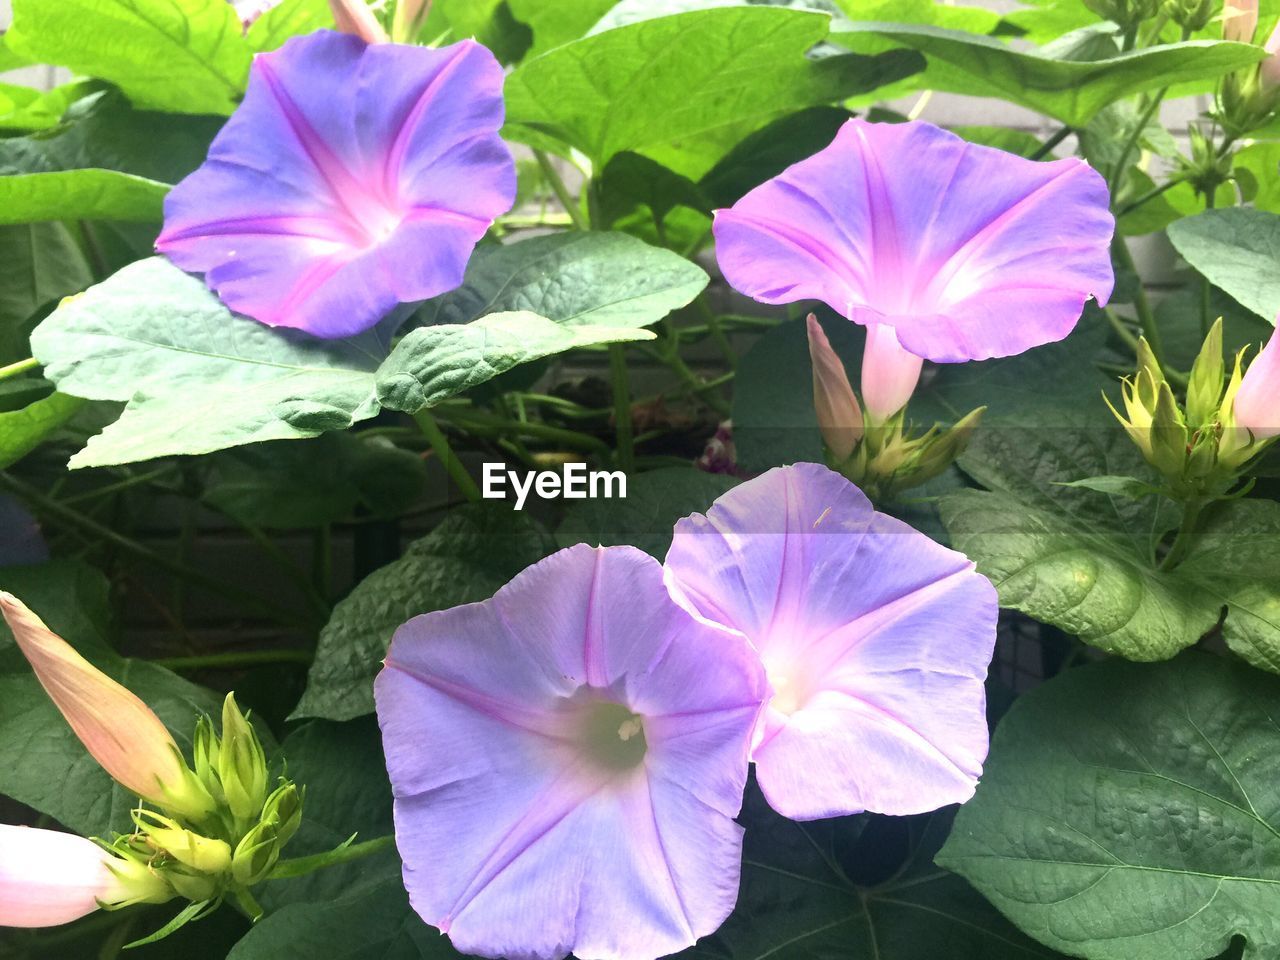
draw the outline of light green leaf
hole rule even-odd
[[[1105,106],[1138,92],[1161,88],[1176,82],[1216,77],[1258,62],[1264,53],[1260,47],[1222,41],[1192,41],[1139,50],[1092,62],[1060,60],[1018,50],[990,37],[921,25],[859,21],[831,38],[855,49],[877,50],[877,44],[866,45],[866,37],[884,38],[919,51],[931,59],[927,83],[936,89],[976,95],[998,97],[1048,115],[1070,126],[1083,126]]]
[[[1257,142],[1240,149],[1233,158],[1233,171],[1244,199],[1259,209],[1274,213],[1280,213],[1280,142]]]
[[[569,4],[562,0],[506,0],[515,18],[529,26],[533,34],[533,44],[528,53],[529,58],[540,55],[550,49],[581,37],[613,6],[616,0],[577,0]]]
[[[415,413],[483,383],[523,363],[558,354],[575,348],[655,338],[651,332],[633,327],[576,326],[558,323],[528,311],[490,314],[470,323],[419,327],[405,336],[378,371],[377,379],[377,401],[386,408]]]
[[[1173,568],[1161,570],[1162,542],[1178,521],[1178,510],[1163,497],[1140,498],[1100,491],[1074,481],[1120,476],[1155,485],[1159,483],[1122,430],[1018,429],[980,430],[960,466],[992,492],[963,491],[943,497],[940,513],[956,548],[967,554],[998,589],[1001,604],[1058,627],[1097,647],[1133,660],[1165,660],[1196,641],[1218,623],[1224,606],[1223,636],[1232,648],[1257,665],[1280,673],[1280,568],[1270,551],[1280,533],[1280,503],[1256,500],[1221,502],[1207,510],[1185,560]]]
[[[32,348],[62,392],[91,399],[129,401],[123,416],[72,458],[73,467],[130,462],[177,454],[197,454],[257,441],[315,436],[326,430],[343,428],[378,413],[373,374],[386,352],[376,330],[350,340],[326,341],[295,332],[274,329],[228,311],[204,285],[159,257],[134,263],[53,312],[32,334]]]
[[[13,0],[13,23],[5,42],[17,53],[35,62],[50,63],[117,84],[137,106],[182,113],[230,114],[245,87],[251,55],[233,6],[225,0]]]
[[[1247,939],[1244,957],[1271,957],[1280,938],[1280,754],[1275,718],[1280,714],[1280,685],[1276,679],[1205,654],[1189,653],[1170,663],[1152,666],[1111,661],[1068,671],[1017,702],[998,728],[976,797],[962,808],[937,863],[964,876],[1026,933],[1057,949],[1096,960],[1164,960],[1218,955],[1238,933]]]
[[[163,216],[162,204],[170,185],[129,174],[103,169],[80,170],[0,176],[0,224],[15,224],[35,221],[97,219],[128,221],[159,222]]]
[[[90,80],[80,80],[58,86],[48,91],[39,90],[0,82],[0,130],[40,130],[55,126],[59,123],[70,105],[98,88],[99,84]]]
[[[4,469],[21,459],[34,449],[50,434],[63,424],[83,406],[84,400],[58,393],[54,393],[17,411],[0,413],[0,469]]]
[[[893,878],[873,887],[852,883],[842,864],[884,858],[886,844],[875,845],[867,817],[848,817],[806,822],[790,821],[771,811],[757,789],[748,790],[740,820],[746,828],[741,890],[735,910],[719,930],[679,957],[688,960],[922,960],[929,958],[1000,960],[1047,960],[1061,956],[1024,937],[961,878],[935,868],[930,861],[945,836],[950,818],[945,811],[934,815],[921,826],[920,818],[904,823],[901,834],[912,843],[905,861]]]
[[[247,39],[249,44],[256,52],[267,52],[276,49],[293,36],[303,35],[321,29],[334,29],[334,22],[329,0],[284,0],[257,18],[248,30]]]
[[[565,153],[572,147],[581,150],[600,168],[621,150],[640,151],[725,130],[740,140],[744,121],[758,126],[778,114],[868,91],[912,72],[919,66],[917,58],[895,54],[874,58],[839,56],[810,60],[804,54],[826,36],[829,18],[823,14],[770,7],[732,7],[703,10],[640,22],[573,41],[523,63],[506,83],[507,125],[503,132],[512,139]],[[686,169],[661,156],[653,157],[681,173],[692,177],[706,171]]]
[[[1167,234],[1180,255],[1196,270],[1247,308],[1273,323],[1280,310],[1280,215],[1259,209],[1239,207],[1222,210],[1210,210],[1170,225]]]
[[[1062,483],[1063,486],[1083,488],[1106,494],[1112,494],[1137,499],[1160,493],[1160,488],[1146,481],[1130,476],[1097,476]]]
[[[502,504],[480,504],[452,511],[432,533],[410,545],[401,558],[369,575],[335,608],[331,619],[322,631],[304,695],[292,716],[347,720],[373,712],[372,683],[396,628],[415,615],[489,598],[514,575],[551,552],[554,544],[536,522]]]
[[[462,286],[429,302],[422,308],[428,323],[464,324],[494,312],[531,311],[569,328],[592,325],[633,328],[648,326],[692,301],[710,282],[705,272],[685,258],[622,233],[576,231],[537,237],[508,245],[480,247],[469,262]]]

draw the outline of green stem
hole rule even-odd
[[[1125,142],[1108,179],[1109,190],[1114,194],[1128,165],[1129,157],[1138,144],[1148,124],[1159,108],[1168,88],[1157,91],[1140,115],[1131,133]]]
[[[34,488],[4,473],[0,473],[0,486],[19,496],[40,513],[56,518],[81,529],[167,572],[219,595],[236,598],[288,626],[297,626],[298,616],[278,606],[272,601],[234,585],[208,576],[200,571],[173,560],[65,505],[46,496]]]
[[[1211,324],[1210,315],[1211,311],[1212,285],[1208,278],[1202,274],[1200,280],[1200,327],[1202,340],[1208,336]],[[1212,210],[1215,205],[1216,188],[1205,193],[1205,210]]]
[[[1064,126],[1041,145],[1029,158],[1030,160],[1037,161],[1050,154],[1052,150],[1059,145],[1073,133],[1073,129],[1069,126]]]
[[[32,370],[36,369],[40,366],[40,362],[33,357],[0,367],[0,380],[16,377]]]
[[[268,665],[290,664],[309,665],[314,659],[314,655],[310,650],[294,649],[218,653],[154,659],[150,662],[174,671],[210,669],[221,669],[230,670]]]
[[[590,230],[589,225],[581,210],[580,206],[572,196],[550,159],[544,151],[535,150],[534,155],[546,179],[575,226],[580,230]]]
[[[700,295],[695,301],[698,309],[703,315],[712,337],[716,342],[725,358],[731,371],[737,368],[737,356],[721,324],[719,316],[707,303],[704,296]]]
[[[1183,509],[1183,515],[1178,532],[1168,553],[1160,565],[1160,570],[1168,570],[1177,566],[1184,558],[1196,534],[1199,519],[1207,503],[1198,498],[1186,502]]]
[[[1116,216],[1119,219],[1138,209],[1150,201],[1160,196],[1169,190],[1185,182],[1185,178],[1180,176],[1174,176],[1163,184],[1150,190],[1117,211]]]
[[[463,465],[453,452],[444,434],[428,409],[424,408],[413,416],[426,439],[465,498],[471,502],[478,502],[481,498],[480,490]]]
[[[585,449],[609,455],[610,447],[600,438],[576,431],[534,422],[513,422],[476,410],[443,408],[437,408],[447,419],[471,430],[479,428],[493,434],[505,433],[545,440],[578,449]]]
[[[279,861],[271,872],[270,879],[281,879],[296,878],[327,867],[353,861],[382,851],[393,846],[395,837],[388,835],[367,841],[347,845],[334,850],[309,856]]]
[[[1104,308],[1103,312],[1113,329],[1120,337],[1136,354],[1139,344],[1138,338],[1134,335],[1117,315],[1110,308]]]
[[[91,490],[66,498],[61,502],[65,505],[69,505],[99,498],[122,492],[136,486],[148,484],[171,472],[173,468],[171,464],[143,474],[136,474],[111,484]]]
[[[631,415],[630,388],[624,347],[620,344],[612,344],[609,348],[610,371],[612,387],[617,455],[617,462],[620,469],[628,473],[634,471],[634,455],[633,428]]]
[[[1144,336],[1157,360],[1164,367],[1162,342],[1153,311],[1139,277],[1135,299],[1135,306]],[[1136,275],[1137,270],[1125,239],[1118,234],[1113,239],[1112,247],[1115,258],[1124,269]]]

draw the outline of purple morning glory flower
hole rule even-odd
[[[184,270],[200,273],[228,307],[272,326],[295,327],[326,338],[350,336],[371,327],[398,305],[426,299],[459,285],[472,248],[515,198],[515,164],[497,132],[503,123],[502,69],[487,48],[469,40],[438,50],[392,44],[367,45],[354,36],[322,31],[289,40],[280,50],[255,57],[245,100],[212,143],[207,161],[169,193],[157,249]]]
[[[970,142],[925,122],[890,124],[851,119],[828,147],[751,191],[731,208],[717,211],[714,226],[718,262],[726,278],[738,290],[766,304],[818,299],[859,325],[888,325],[907,352],[939,363],[1014,355],[1069,334],[1091,295],[1104,305],[1114,286],[1109,247],[1114,227],[1105,180],[1083,161],[1072,158],[1042,164]]]
[[[794,819],[811,819],[868,811],[896,815],[915,814],[971,797],[988,748],[984,680],[995,642],[997,607],[996,591],[965,556],[939,545],[902,522],[878,512],[852,483],[822,466],[804,463],[772,470],[727,492],[706,512],[680,520],[665,564],[671,593],[699,617],[742,633],[761,655],[772,690],[752,749],[759,785],[774,809]]]
[[[742,830],[735,824],[746,780],[749,744],[765,688],[760,663],[740,637],[697,621],[670,599],[658,561],[633,548],[576,546],[561,551],[522,572],[488,601],[418,616],[397,631],[374,689],[395,804],[396,835],[412,905],[423,918],[447,933],[462,953],[519,960],[577,955],[592,960],[647,960],[679,951],[715,930],[731,911],[738,893]]]

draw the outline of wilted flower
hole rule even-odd
[[[163,903],[175,895],[164,881],[139,864],[118,858],[92,841],[76,835],[55,831],[0,824],[0,927],[45,927],[67,923],[96,911],[102,905],[111,906],[145,902]]]
[[[915,814],[971,797],[988,748],[984,680],[995,642],[997,600],[994,588],[963,555],[939,545],[902,522],[876,511],[856,487],[826,467],[804,463],[772,470],[725,493],[708,511],[679,521],[665,564],[671,594],[699,617],[744,634],[761,656],[773,691],[758,728],[753,754],[758,782],[772,807],[794,819],[822,818],[867,810],[894,815]]]
[[[1226,0],[1222,11],[1223,35],[1224,40],[1246,43],[1251,43],[1258,24],[1258,0]]]
[[[338,31],[358,37],[369,44],[389,42],[389,36],[365,0],[329,0],[329,4]]]
[[[949,362],[1007,356],[1066,336],[1073,329],[1090,295],[1105,303],[1114,284],[1109,249],[1114,226],[1105,180],[1082,161],[1072,158],[1041,164],[969,142],[924,122],[890,124],[851,119],[841,129],[831,145],[746,194],[733,208],[716,211],[715,228],[717,259],[727,279],[738,290],[766,304],[818,299],[858,324],[888,326],[906,351],[932,361]]]
[[[1259,354],[1247,367],[1234,397],[1233,410],[1234,425],[1248,429],[1254,438],[1260,440],[1280,436],[1280,337],[1273,334]]]
[[[743,471],[738,467],[732,419],[719,422],[715,433],[707,442],[702,453],[694,464],[695,468],[707,472],[741,476]]]
[[[740,810],[750,740],[764,689],[759,664],[742,639],[694,619],[670,599],[659,563],[634,548],[576,546],[561,551],[522,572],[490,600],[419,616],[397,630],[374,691],[395,802],[396,836],[412,906],[422,917],[448,934],[459,951],[488,957],[557,958],[570,954],[601,960],[647,960],[677,952],[715,930],[731,911],[738,892],[742,830],[732,819]]]
[[[813,381],[816,412],[821,433],[827,447],[837,459],[843,460],[849,457],[863,435],[864,427],[861,409],[850,383],[842,361],[835,352],[815,315],[811,313],[806,319],[810,358],[813,370]]]
[[[489,51],[471,40],[438,49],[365,43],[357,37],[324,31],[289,40],[280,50],[255,57],[244,101],[212,143],[207,161],[169,193],[157,249],[181,268],[199,273],[229,307],[270,325],[298,328],[321,337],[345,337],[370,328],[399,304],[423,300],[459,285],[471,251],[497,216],[509,208],[515,195],[515,164],[497,132],[503,122],[502,69]]]
[[[0,612],[45,691],[94,759],[117,782],[136,795],[185,817],[198,819],[213,811],[213,801],[185,764],[167,728],[137,696],[92,665],[61,638],[51,632],[37,616],[12,595],[0,591]]]

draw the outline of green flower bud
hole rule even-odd
[[[232,857],[232,875],[236,882],[247,887],[253,886],[265,879],[279,859],[281,844],[276,826],[272,823],[260,822],[241,839]]]
[[[1210,423],[1216,419],[1224,388],[1225,365],[1223,360],[1222,319],[1218,318],[1210,330],[1192,367],[1187,389],[1187,420],[1190,425],[1197,428]]]
[[[963,452],[985,413],[986,407],[980,407],[970,412],[953,426],[926,445],[914,467],[911,478],[912,484],[920,484],[939,475],[947,469]]]
[[[197,721],[193,742],[193,766],[195,774],[220,807],[226,802],[219,777],[218,769],[220,750],[219,740],[209,717],[202,715]]]
[[[133,820],[138,829],[155,849],[163,852],[175,860],[200,872],[210,874],[221,874],[231,866],[231,847],[223,840],[206,837],[184,828],[172,819],[150,810],[140,809],[132,812]]]
[[[266,799],[261,818],[262,823],[269,823],[275,826],[280,846],[287,844],[297,831],[302,819],[303,791],[291,782],[284,782]]]
[[[255,819],[260,813],[266,796],[268,781],[268,770],[265,754],[258,738],[252,727],[236,705],[233,694],[228,694],[223,706],[222,725],[222,736],[217,759],[218,773],[226,803],[235,817],[241,820]]]
[[[1186,30],[1196,32],[1204,29],[1216,13],[1216,0],[1164,0],[1163,10],[1173,21]]]
[[[1181,478],[1185,472],[1188,450],[1188,436],[1182,413],[1168,383],[1161,382],[1150,431],[1151,464],[1169,478]]]

